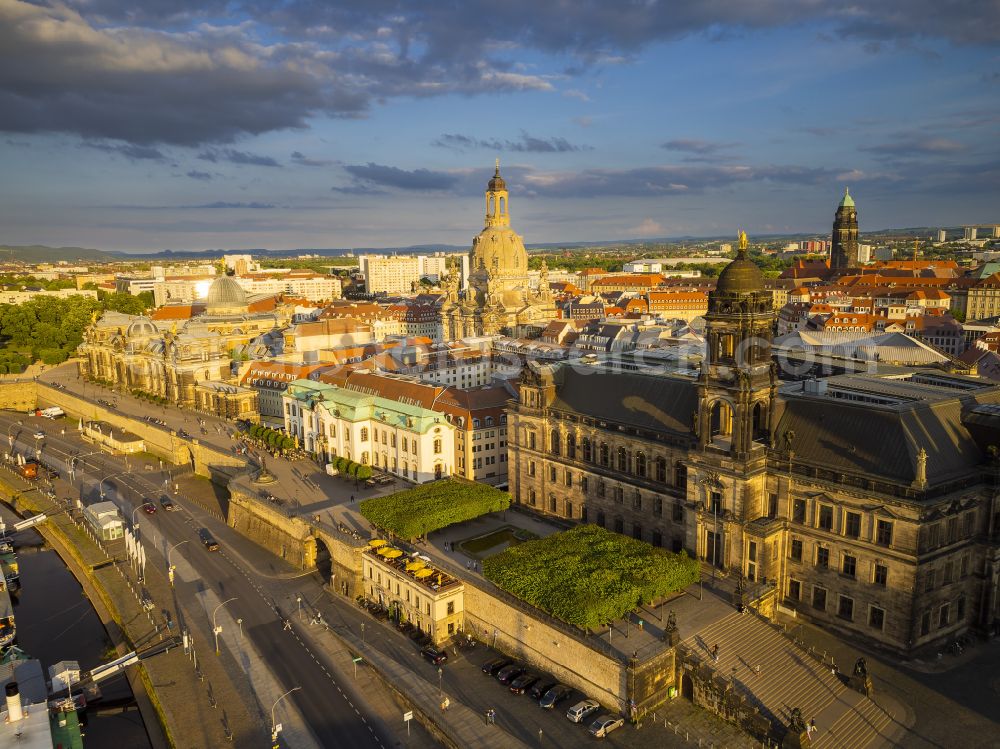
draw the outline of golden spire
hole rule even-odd
[[[499,175],[500,164],[500,160],[498,156],[495,160],[496,175]]]

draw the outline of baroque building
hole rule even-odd
[[[684,550],[763,595],[772,595],[806,619],[900,652],[940,645],[970,629],[994,631],[1000,620],[1000,388],[986,381],[930,370],[892,376],[844,375],[816,381],[782,383],[771,350],[772,303],[761,273],[746,255],[746,238],[741,234],[739,256],[725,268],[709,297],[705,355],[698,375],[637,373],[608,365],[532,364],[524,369],[509,415],[509,471],[513,499],[526,509],[580,523],[593,523],[675,551]]]
[[[860,267],[859,251],[857,210],[853,199],[850,195],[847,187],[838,207],[833,225],[831,252],[831,268],[836,271],[845,271],[849,269],[856,269]]]
[[[165,399],[172,404],[190,407],[230,418],[258,419],[257,392],[239,385],[232,370],[233,359],[242,351],[250,352],[256,338],[288,326],[292,310],[278,303],[274,297],[249,298],[237,282],[227,275],[212,282],[201,314],[194,314],[191,305],[177,307],[190,315],[185,319],[169,319],[171,307],[163,307],[152,317],[106,312],[84,331],[84,340],[79,349],[81,375]],[[165,319],[156,319],[162,311]]]
[[[470,257],[469,283],[463,293],[459,291],[459,273],[452,267],[444,285],[445,297],[440,309],[443,340],[448,340],[485,335],[511,334],[518,337],[540,333],[557,314],[549,285],[547,268],[543,265],[537,290],[531,288],[529,282],[528,259],[523,240],[511,227],[509,196],[505,181],[501,176],[498,159],[495,172],[485,191],[485,227],[473,241]]]

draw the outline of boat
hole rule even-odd
[[[11,646],[14,642],[16,635],[16,631],[13,607],[8,586],[5,580],[0,582],[0,649],[5,649]]]
[[[20,589],[18,560],[14,547],[13,540],[4,536],[0,536],[0,569],[11,593],[16,593]]]

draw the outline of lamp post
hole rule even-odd
[[[237,598],[233,597],[219,604],[213,611],[213,633],[215,637],[215,648],[217,657],[220,653],[219,644],[219,639],[218,637],[222,630],[222,628],[216,624],[216,616],[219,609],[231,602],[237,600]]]
[[[361,624],[361,632],[362,644],[364,647],[365,643],[365,624],[363,621]]]
[[[168,576],[171,587],[174,587],[174,575],[175,567],[171,563],[171,557],[172,551],[181,545],[188,543],[188,540],[184,540],[172,546],[168,550],[167,558],[168,570]]]
[[[443,677],[443,670],[439,665],[437,671],[439,678],[439,699],[443,699],[443,685],[442,681]]]
[[[12,450],[15,439],[11,432],[14,429],[18,427],[23,425],[23,420],[18,420],[9,426],[7,432],[9,446]]]
[[[301,687],[297,686],[289,690],[278,698],[273,704],[271,710],[271,734],[272,742],[276,742],[278,734],[282,728],[280,724],[276,724],[274,718],[274,710],[278,703],[293,692],[301,689]]]
[[[139,510],[148,505],[152,505],[152,502],[144,502],[133,509],[132,514],[132,523],[133,531],[138,528],[138,523],[136,519],[136,514]]]
[[[101,500],[104,500],[105,494],[103,488],[103,484],[107,481],[120,475],[122,475],[121,472],[115,472],[102,479],[99,483],[99,492]]]

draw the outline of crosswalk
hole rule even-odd
[[[681,643],[687,661],[697,660],[711,668],[764,713],[786,726],[792,709],[799,708],[806,723],[814,719],[817,729],[811,736],[813,749],[872,749],[893,745],[893,718],[871,699],[845,686],[837,675],[770,625],[753,614],[733,612],[702,629]],[[718,645],[717,662],[711,652]]]

